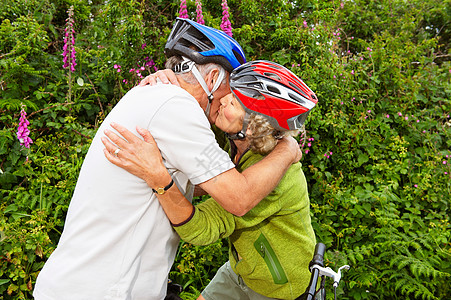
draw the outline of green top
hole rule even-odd
[[[237,217],[225,210],[211,198],[202,203],[197,205],[193,217],[185,224],[175,228],[182,239],[195,245],[207,245],[221,238],[228,237],[230,242],[229,259],[234,272],[242,277],[245,283],[256,292],[268,297],[283,299],[293,299],[301,295],[305,290],[309,282],[310,276],[308,265],[313,255],[316,242],[310,216],[310,206],[305,177],[302,171],[300,162],[290,167],[276,188],[256,206],[242,217]],[[249,151],[244,154],[236,168],[240,172],[261,160],[263,156]]]

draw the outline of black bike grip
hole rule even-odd
[[[322,267],[324,267],[324,255],[326,248],[326,247],[322,242],[321,244],[320,242],[316,244],[315,249],[314,255],[312,260],[311,261],[309,266],[311,267],[316,264]]]
[[[320,279],[319,270],[316,268],[311,269],[313,265],[318,265],[324,268],[324,255],[326,248],[323,243],[316,243],[315,249],[313,257],[309,264],[309,268],[311,273],[310,281],[308,286],[304,294],[303,294],[294,300],[313,300],[316,293],[317,285],[319,277]]]

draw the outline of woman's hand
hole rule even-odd
[[[162,161],[162,157],[155,141],[149,131],[139,127],[135,128],[144,139],[144,141],[121,125],[112,122],[111,126],[121,135],[115,133],[110,130],[105,130],[105,135],[109,138],[103,137],[101,139],[106,148],[104,152],[105,157],[112,163],[124,169],[130,173],[146,181],[149,187],[153,188],[167,185],[170,180],[170,176]]]
[[[157,81],[157,78],[159,78],[163,84],[168,84],[170,83],[177,86],[181,86],[180,85],[174,72],[170,69],[163,69],[165,70],[160,70],[146,77],[140,82],[139,86],[144,86],[148,84],[151,85],[156,85]]]

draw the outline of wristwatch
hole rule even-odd
[[[174,181],[173,178],[170,183],[166,186],[164,187],[160,187],[156,189],[153,189],[152,187],[152,191],[157,194],[162,195],[173,185]]]

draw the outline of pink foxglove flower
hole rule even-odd
[[[196,22],[203,25],[205,24],[205,22],[203,18],[202,9],[202,5],[200,0],[196,0],[196,13],[197,17],[196,18]]]
[[[229,8],[227,4],[227,0],[223,0],[221,5],[222,5],[223,10],[223,14],[222,21],[220,26],[223,31],[231,37],[233,36],[232,32],[232,28],[231,23],[229,19]]]
[[[30,144],[33,143],[32,139],[29,137],[30,131],[28,128],[29,122],[26,117],[26,114],[25,110],[23,105],[20,113],[19,126],[18,125],[17,137],[19,140],[21,145],[27,148],[30,148]]]
[[[181,18],[188,19],[188,14],[187,9],[186,0],[181,0],[179,12],[179,17]]]
[[[151,59],[147,57],[146,60],[146,67],[152,68],[152,66],[155,72],[159,70],[158,69],[153,59]]]
[[[64,40],[63,53],[63,69],[69,68],[70,72],[75,72],[76,60],[75,41],[74,32],[75,34],[74,25],[74,15],[73,6],[71,6],[68,11],[68,17],[66,20],[66,24]]]

